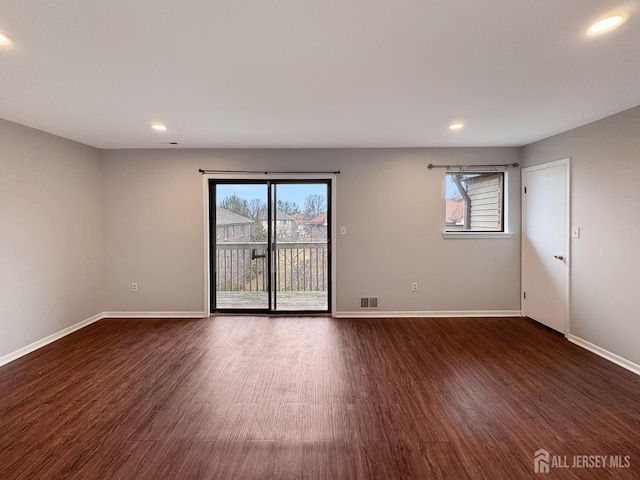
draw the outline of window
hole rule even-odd
[[[497,172],[466,172],[446,173],[446,197],[445,232],[504,232],[504,172]]]

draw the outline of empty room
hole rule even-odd
[[[31,1],[0,4],[0,479],[635,479],[640,478],[640,318],[636,303],[640,282],[639,225],[640,193],[640,0],[461,1],[174,1]]]

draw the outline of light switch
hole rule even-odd
[[[340,235],[344,236],[347,235],[347,230],[346,226],[341,226],[340,229]]]
[[[580,238],[580,227],[572,227],[572,238]]]

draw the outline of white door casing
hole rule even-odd
[[[522,201],[522,314],[566,335],[569,333],[569,276],[570,246],[570,158],[522,169],[523,196]]]

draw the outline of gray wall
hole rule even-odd
[[[102,311],[103,256],[102,184],[98,150],[12,123],[0,120],[0,332],[0,357],[8,354],[92,316]]]
[[[571,205],[572,225],[581,227],[581,238],[571,240],[571,310],[570,333],[636,363],[640,363],[640,321],[636,303],[640,281],[640,257],[638,250],[640,239],[639,207],[640,203],[640,106],[599,121],[524,147],[522,159],[526,167],[567,157],[571,158],[571,171],[572,194]]]
[[[103,311],[201,311],[203,307],[203,184],[197,168],[281,170],[342,170],[338,179],[337,224],[348,226],[348,236],[337,238],[337,312],[357,312],[360,295],[379,295],[381,312],[518,310],[520,306],[520,172],[509,170],[509,224],[516,235],[513,239],[443,240],[443,170],[426,170],[427,163],[511,163],[519,158],[528,166],[567,157],[572,157],[572,225],[582,227],[582,238],[572,240],[571,334],[640,364],[640,326],[634,306],[640,279],[640,257],[636,253],[640,231],[637,208],[640,202],[640,107],[518,149],[228,150],[157,150],[101,151],[0,119],[0,302],[0,357]],[[409,283],[419,282],[421,291],[412,294]],[[139,282],[139,293],[130,292],[130,282]]]
[[[483,149],[261,150],[124,150],[103,152],[106,288],[106,311],[202,311],[204,291],[203,214],[203,180],[197,169],[302,170],[338,170],[337,224],[347,226],[348,236],[337,236],[337,312],[358,312],[360,295],[379,295],[381,312],[508,310],[520,310],[520,171],[510,170],[510,225],[516,236],[510,239],[443,240],[441,233],[444,228],[444,170],[427,170],[428,163],[510,163],[518,161],[519,150],[514,148]],[[420,292],[411,293],[410,283],[419,282]],[[132,281],[140,284],[137,294],[130,291]]]

